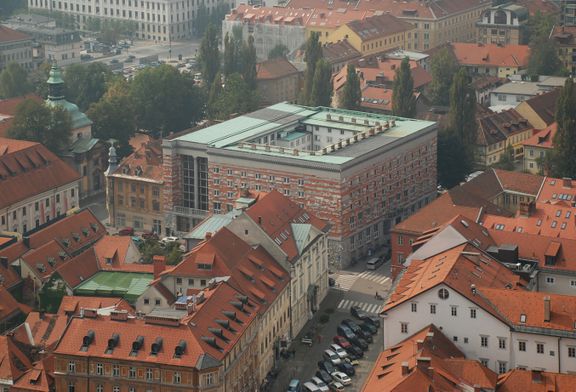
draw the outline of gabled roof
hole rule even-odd
[[[548,125],[552,124],[555,120],[556,104],[560,94],[560,89],[554,89],[552,91],[538,95],[527,100],[519,104],[521,105],[525,105],[531,108],[541,120]]]
[[[26,34],[16,30],[14,30],[0,24],[0,42],[4,43],[7,42],[15,42],[19,41],[32,40],[32,37]]]
[[[88,248],[83,252],[74,257],[56,270],[57,274],[61,277],[68,286],[73,289],[81,284],[86,280],[95,275],[99,270],[99,266],[94,249],[95,248]]]
[[[258,63],[256,66],[257,70],[257,80],[268,80],[279,79],[300,73],[298,70],[291,62],[284,58],[278,58],[274,59],[268,60]]]
[[[526,173],[516,172],[490,168],[478,176],[460,186],[460,188],[466,192],[486,200],[492,200],[503,192],[512,192],[536,197],[541,189],[544,177]]]
[[[22,280],[20,276],[14,268],[12,267],[11,262],[24,253],[24,249],[17,246],[17,243],[12,244],[8,245],[4,248],[0,247],[0,258],[5,257],[6,264],[2,261],[0,261],[0,286],[10,289],[15,286],[22,282]]]
[[[162,158],[161,141],[151,139],[140,146],[131,154],[122,160],[112,175],[114,177],[126,178],[139,181],[147,181],[159,184],[163,184],[162,167]]]
[[[539,202],[545,202],[553,204],[560,202],[568,202],[568,204],[576,201],[576,179],[568,179],[564,180],[559,178],[547,177],[543,183],[542,187],[538,195],[537,200]]]
[[[36,312],[30,312],[24,323],[15,328],[12,332],[15,340],[27,346],[35,347],[42,350],[50,351],[53,349],[65,330],[68,320],[65,315],[53,314],[47,314]]]
[[[38,143],[4,138],[0,138],[0,208],[4,208],[53,189],[66,185],[78,180],[80,176],[78,172],[42,145]]]
[[[525,146],[542,148],[551,149],[554,147],[554,138],[556,134],[557,130],[557,124],[558,123],[554,122],[544,129],[537,132],[530,138],[521,143]]]
[[[516,134],[533,130],[533,126],[514,109],[509,109],[497,113],[493,113],[486,115],[481,115],[477,117],[477,125],[478,123],[476,145],[485,146],[492,145],[496,143],[504,141]]]
[[[149,273],[153,273],[153,264],[144,264],[139,262],[140,254],[137,249],[130,236],[117,236],[105,235],[96,242],[94,246],[94,250],[99,263],[100,270],[111,271],[138,272]],[[132,248],[136,253],[137,260],[129,258],[129,250]]]
[[[7,321],[22,313],[26,314],[31,311],[31,308],[26,305],[19,303],[11,294],[6,288],[0,286],[0,322]]]
[[[516,392],[520,391],[525,392],[569,392],[573,391],[576,384],[576,375],[572,374],[545,372],[531,370],[513,369],[508,372],[503,374],[498,377],[497,392]]]
[[[463,353],[434,325],[430,325],[406,339],[381,353],[375,363],[361,392],[385,392],[422,391],[426,390],[445,391],[460,390],[460,386],[466,385],[472,388],[479,388],[483,390],[494,390],[497,380],[497,374],[482,365],[477,361],[466,359]],[[403,365],[407,367],[407,372],[403,374]]]
[[[17,346],[13,341],[11,337],[5,336],[0,336],[0,379],[9,381],[10,382],[14,382],[20,378],[24,373],[24,372],[32,367],[32,363]]]
[[[134,309],[128,302],[121,298],[109,297],[72,296],[63,296],[59,309],[58,309],[57,314],[66,315],[79,315],[81,310],[86,308],[93,309],[99,309],[108,308],[116,310],[125,310],[131,313],[134,313]]]
[[[467,43],[458,42],[451,43],[451,45],[458,62],[462,65],[467,66],[509,67],[518,67],[523,68],[527,66],[530,53],[530,49],[528,45],[507,45],[503,46],[495,44]]]
[[[280,247],[287,256],[289,261],[294,261],[300,256],[291,226],[292,223],[303,224],[309,224],[318,231],[324,231],[328,229],[328,223],[318,218],[309,212],[301,208],[295,203],[288,198],[277,191],[273,190],[267,194],[246,210],[246,214]]]
[[[350,61],[361,57],[361,53],[356,50],[348,41],[347,39],[333,43],[327,43],[323,45],[322,50],[323,58],[331,64],[337,64]]]
[[[384,14],[371,16],[361,20],[354,20],[347,23],[346,24],[360,39],[363,42],[393,35],[415,29],[414,25],[406,21],[399,19],[392,15],[386,13]]]
[[[19,378],[17,382],[12,386],[11,391],[18,392],[30,391],[45,392],[49,392],[55,390],[53,373],[54,369],[54,360],[53,356],[49,356],[33,364],[33,367],[27,371],[23,376]]]

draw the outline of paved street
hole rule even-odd
[[[95,196],[89,197],[81,201],[80,206],[82,208],[89,208],[91,211],[102,223],[107,224],[108,220],[108,212],[106,208],[105,201],[105,193],[102,193]]]
[[[376,313],[381,309],[384,301],[375,299],[375,293],[377,292],[384,297],[392,283],[389,277],[390,262],[388,262],[375,271],[364,271],[365,263],[359,262],[358,264],[350,268],[331,275],[337,282],[336,287],[330,289],[326,298],[312,320],[305,326],[300,335],[296,337],[291,347],[296,353],[294,358],[286,359],[280,359],[280,371],[270,391],[284,392],[291,378],[297,378],[304,382],[309,380],[317,372],[317,363],[322,357],[323,351],[328,348],[340,322],[347,318],[353,318],[350,314],[350,307],[356,305],[369,312]],[[383,341],[380,328],[378,334],[374,337],[374,341],[356,369],[356,375],[352,377],[353,384],[345,389],[349,392],[355,392],[360,390],[375,360],[381,351]],[[314,325],[318,325],[321,342],[315,340],[313,346],[309,347],[301,343],[302,336],[313,329]],[[324,314],[329,314],[330,319],[324,326],[317,321]]]

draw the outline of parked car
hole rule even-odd
[[[338,326],[337,331],[338,335],[345,337],[348,341],[351,341],[351,339],[356,337],[356,336],[351,329],[346,326],[341,324],[341,325]]]
[[[366,264],[366,269],[369,270],[375,270],[384,262],[384,258],[382,257],[372,257],[374,258],[369,259]]]
[[[353,365],[347,362],[343,362],[337,366],[337,369],[342,372],[343,372],[349,376],[351,376],[350,377],[355,375],[355,370]]]
[[[319,387],[318,387],[313,383],[309,381],[310,382],[305,382],[303,385],[304,392],[319,392],[321,391]]]
[[[377,327],[374,326],[374,325],[364,322],[359,325],[359,326],[362,330],[371,334],[371,335],[375,335],[377,332]]]
[[[360,337],[355,336],[349,340],[352,344],[357,346],[361,348],[361,349],[365,351],[368,349],[368,345],[367,341]]]
[[[334,381],[332,381],[329,385],[330,390],[336,392],[342,392],[344,391],[344,387],[341,383]]]
[[[353,366],[358,366],[359,364],[359,363],[358,359],[353,358],[352,359],[350,355],[349,357],[345,358],[345,362],[349,363],[350,364]]]
[[[318,362],[318,366],[320,370],[323,370],[330,374],[335,371],[336,371],[336,369],[332,363],[326,360],[324,360]]]
[[[330,345],[330,350],[331,350],[337,354],[340,359],[343,359],[347,357],[348,355],[348,353],[339,345],[334,343]]]
[[[312,377],[311,381],[321,392],[329,391],[329,388],[327,384],[319,378],[317,377]]]
[[[289,383],[288,387],[287,392],[301,392],[301,384],[300,380],[296,379],[292,379]]]
[[[331,375],[335,382],[336,381],[346,386],[351,384],[351,380],[349,376],[342,372],[338,371],[331,373]]]
[[[353,320],[349,319],[346,319],[342,321],[342,325],[344,325],[348,327],[357,336],[364,339],[369,343],[373,343],[373,339],[370,333],[364,332]]]
[[[160,242],[165,244],[178,241],[178,237],[170,236],[166,237],[163,237],[160,241]]]
[[[134,236],[134,228],[130,227],[124,227],[118,231],[118,235],[123,236]]]
[[[146,231],[142,233],[141,237],[146,240],[158,240],[158,238],[159,238],[157,234],[151,231]]]
[[[346,349],[351,346],[350,342],[344,337],[338,335],[333,338],[333,342],[337,344],[344,349]]]
[[[354,359],[359,359],[363,358],[364,354],[364,351],[359,347],[355,345],[351,345],[350,347],[345,350],[349,353],[349,358]]]
[[[380,326],[380,320],[377,316],[367,313],[357,306],[353,306],[349,309],[351,309],[351,315],[354,317],[378,327]]]
[[[328,384],[333,380],[329,373],[328,373],[324,370],[318,370],[315,375],[317,377],[327,384]]]
[[[342,361],[338,354],[331,350],[325,350],[323,353],[323,357],[326,361],[330,361],[333,365],[339,365]]]

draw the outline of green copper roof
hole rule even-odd
[[[85,153],[91,150],[99,141],[99,139],[95,138],[88,139],[86,138],[81,138],[79,139],[78,139],[70,146],[69,151],[73,153],[78,154]]]
[[[58,99],[54,100],[49,98],[46,100],[46,104],[50,107],[61,107],[69,113],[71,117],[72,121],[72,129],[77,129],[88,126],[92,124],[92,122],[84,113],[79,110],[78,106],[64,99]]]
[[[59,67],[55,64],[51,66],[51,69],[49,74],[49,78],[47,82],[49,84],[64,84],[64,82],[61,76],[61,72]]]

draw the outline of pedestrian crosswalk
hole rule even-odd
[[[354,284],[360,275],[356,274],[339,274],[336,278],[336,287],[334,288],[344,291],[348,291]]]
[[[380,312],[383,305],[380,303],[375,304],[345,299],[343,299],[338,303],[337,309],[345,311],[349,309],[353,306],[357,306],[366,312],[375,314]]]
[[[390,281],[390,277],[384,275],[377,271],[372,271],[366,270],[359,274],[358,277],[359,278],[367,279],[380,284],[384,284],[389,281]]]
[[[336,283],[335,288],[339,290],[345,291],[349,291],[358,279],[366,279],[381,285],[384,285],[392,280],[388,277],[376,271],[369,271],[367,270],[360,273],[340,273],[335,277]]]

